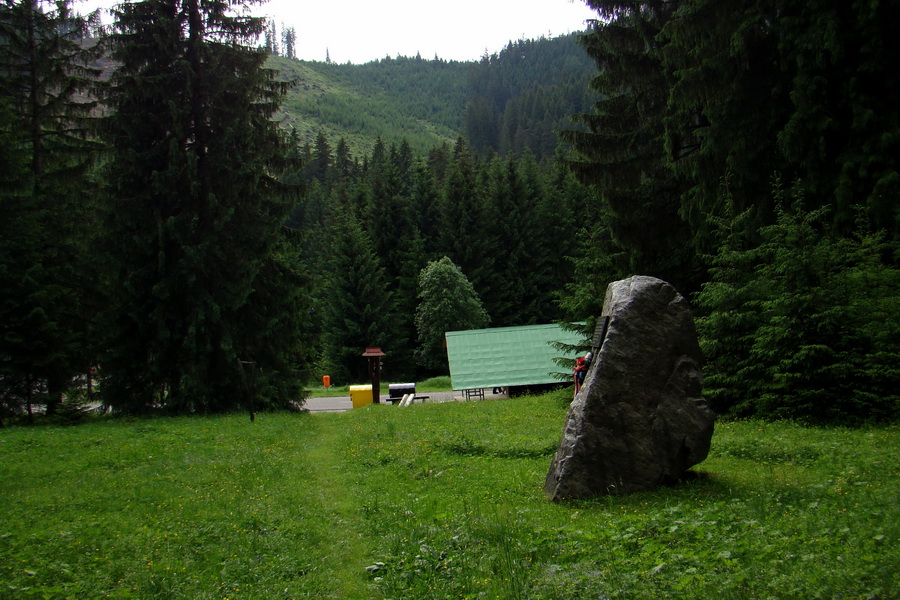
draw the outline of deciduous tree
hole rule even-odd
[[[418,359],[420,364],[435,372],[445,373],[448,367],[444,336],[447,331],[474,329],[486,327],[490,320],[474,288],[460,269],[446,256],[440,260],[428,263],[419,276],[419,305],[416,310],[416,324],[419,338]]]

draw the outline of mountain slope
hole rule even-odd
[[[470,65],[463,63],[401,58],[360,65],[340,65],[317,62],[308,62],[271,57],[269,66],[278,70],[282,80],[296,82],[283,104],[282,125],[295,128],[302,140],[312,143],[320,130],[333,142],[343,137],[355,154],[370,151],[379,136],[387,143],[398,143],[405,138],[414,149],[421,151],[455,140],[460,131],[462,113],[466,99],[466,74]]]
[[[458,136],[467,137],[480,152],[520,152],[529,146],[537,155],[551,154],[556,145],[555,130],[567,126],[570,115],[589,111],[592,102],[589,82],[596,68],[578,44],[576,34],[555,38],[511,43],[502,51],[474,63],[399,57],[360,65],[302,61],[272,56],[268,66],[279,71],[281,80],[296,82],[283,104],[282,125],[296,129],[301,141],[312,144],[320,131],[335,145],[343,137],[355,155],[368,154],[378,137],[388,144],[397,144],[404,139],[419,153],[445,143],[453,143]]]

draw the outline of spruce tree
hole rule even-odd
[[[325,365],[336,382],[359,383],[367,381],[367,364],[361,355],[366,346],[381,346],[390,358],[393,350],[392,333],[395,328],[395,302],[385,272],[379,260],[370,237],[351,211],[336,217],[331,232],[330,254],[323,308],[325,312]],[[386,368],[391,369],[391,360],[385,359]]]
[[[488,235],[495,237],[503,251],[493,270],[493,282],[499,292],[490,312],[494,326],[510,326],[524,324],[528,319],[524,312],[526,302],[525,279],[535,275],[534,271],[524,269],[531,253],[537,254],[537,250],[530,247],[532,240],[527,230],[534,225],[530,202],[532,198],[527,196],[515,162],[511,157],[504,160],[497,158],[488,166],[489,183],[486,190],[487,218],[493,224]]]
[[[279,43],[274,20],[270,19],[267,22],[264,34],[264,42],[266,50],[271,56],[279,56],[280,54]]]
[[[20,193],[28,180],[28,157],[18,140],[20,123],[8,105],[8,98],[0,96],[0,196],[2,200],[3,219],[0,219],[0,327],[0,378],[0,425],[5,418],[31,408],[37,365],[29,344],[34,332],[29,317],[34,308],[30,302],[22,302],[23,297],[27,300],[32,292],[21,290],[24,273],[17,269],[17,265],[31,265],[35,262],[34,251],[35,242],[41,237],[37,211],[31,210],[31,203],[19,199],[20,195],[27,199],[28,195]]]
[[[296,59],[296,32],[294,27],[286,27],[282,23],[282,47],[284,51],[284,56],[289,59]]]
[[[71,14],[69,3],[24,0],[0,5],[0,95],[5,164],[0,178],[3,224],[0,228],[0,386],[5,397],[19,399],[30,405],[35,392],[46,392],[47,411],[51,413],[76,374],[86,372],[93,361],[90,338],[95,280],[89,249],[94,230],[91,224],[93,192],[88,174],[98,145],[91,139],[90,114],[95,104],[82,99],[81,94],[91,95],[97,72],[86,65],[95,54],[80,43],[88,22]]]
[[[700,315],[697,324],[706,363],[704,370],[704,393],[717,413],[738,416],[750,416],[756,412],[755,401],[763,392],[765,381],[763,365],[750,357],[757,331],[764,322],[762,303],[770,296],[769,283],[756,275],[764,262],[763,252],[754,241],[757,218],[752,208],[739,210],[726,180],[722,190],[726,205],[718,216],[710,216],[717,249],[715,256],[706,259],[710,266],[710,279],[696,296],[696,305]]]
[[[809,209],[831,205],[830,217],[838,235],[851,235],[855,226],[855,205],[865,205],[872,226],[891,232],[896,240],[900,234],[896,197],[900,188],[898,132],[900,128],[900,111],[895,100],[900,91],[895,69],[900,57],[900,48],[893,40],[893,28],[900,16],[900,5],[895,2],[857,2],[792,0],[774,3],[744,1],[724,3],[713,0],[681,0],[677,18],[667,23],[659,39],[668,41],[663,51],[665,67],[675,75],[668,106],[672,110],[667,139],[673,167],[691,183],[684,207],[694,227],[703,227],[705,214],[716,211],[718,182],[728,173],[733,200],[743,209],[756,204],[761,224],[770,224],[776,219],[767,189],[772,171],[777,169],[786,178],[803,180]]]
[[[338,181],[346,182],[354,175],[357,167],[354,161],[345,138],[339,139],[335,152],[334,168],[335,176]]]
[[[111,54],[121,65],[113,77],[107,101],[110,113],[102,131],[112,150],[106,170],[110,264],[109,352],[102,365],[107,376],[103,390],[110,405],[133,412],[159,407],[177,411],[223,411],[246,405],[242,362],[253,366],[258,406],[291,406],[297,399],[305,352],[298,321],[304,299],[296,294],[299,274],[292,264],[283,225],[293,206],[292,196],[277,180],[289,147],[272,119],[284,89],[264,67],[265,50],[247,47],[265,30],[265,20],[231,13],[246,3],[221,0],[147,0],[118,5]]]
[[[452,260],[467,276],[482,300],[488,313],[492,314],[498,305],[501,291],[495,277],[496,262],[500,257],[491,233],[498,215],[488,210],[481,170],[464,141],[460,139],[457,143],[452,164],[446,178],[441,199],[441,231],[440,250]]]
[[[771,173],[785,166],[773,147],[778,123],[783,122],[790,103],[774,51],[777,40],[777,25],[773,26],[772,6],[755,2],[722,3],[686,0],[680,3],[679,18],[670,20],[657,38],[666,42],[661,52],[665,68],[675,75],[670,80],[666,143],[671,166],[686,182],[681,212],[690,223],[701,251],[711,252],[713,241],[708,235],[708,215],[724,215],[729,202],[740,212],[752,206],[756,221],[752,226],[771,221],[774,215],[769,190]],[[727,175],[729,200],[720,197],[722,181]]]
[[[415,229],[422,239],[423,252],[428,259],[435,260],[437,256],[440,236],[440,210],[439,193],[433,172],[427,164],[420,164],[415,169],[412,182],[410,205]]]
[[[525,279],[523,313],[525,323],[549,323],[559,319],[562,315],[558,307],[558,295],[564,284],[570,280],[571,270],[568,258],[576,246],[576,226],[572,206],[585,191],[572,189],[564,193],[552,185],[529,151],[518,163],[524,190],[523,202],[528,208],[529,217],[520,234],[527,240],[530,248],[526,253],[526,259],[521,268]]]
[[[570,215],[566,202],[550,205],[549,189],[545,184],[544,177],[531,154],[527,153],[522,159],[495,159],[488,167],[486,194],[488,220],[492,224],[486,233],[498,249],[491,282],[498,293],[491,315],[494,326],[510,326],[550,322],[554,317],[553,296],[556,270],[561,267],[575,233],[567,227]]]
[[[324,182],[329,173],[333,160],[331,153],[330,145],[327,138],[324,133],[320,131],[316,137],[312,160],[307,163],[305,171],[309,179],[315,179]]]
[[[572,279],[566,283],[559,300],[565,318],[575,322],[595,318],[601,314],[604,300],[609,283],[629,276],[627,272],[623,271],[621,265],[627,263],[627,251],[620,247],[611,236],[607,216],[602,211],[594,214],[592,222],[586,223],[577,231],[575,252],[570,258],[573,275]],[[593,330],[592,325],[583,330],[586,336],[590,336]]]
[[[385,276],[393,293],[397,311],[396,328],[392,333],[392,356],[396,365],[406,365],[410,367],[414,364],[412,354],[415,332],[413,317],[416,301],[416,278],[424,262],[422,241],[417,231],[410,198],[412,167],[412,151],[408,144],[404,143],[399,147],[391,146],[384,161],[373,158],[368,178],[370,193],[365,213],[366,225],[381,264],[385,270]],[[410,375],[412,371],[404,373]]]
[[[665,117],[671,78],[662,66],[660,30],[674,15],[678,2],[611,2],[591,0],[587,3],[598,11],[601,19],[584,39],[585,49],[598,65],[599,74],[590,84],[601,98],[596,104],[594,113],[577,115],[588,131],[569,130],[562,136],[573,145],[577,154],[570,164],[583,183],[595,185],[606,206],[613,237],[616,243],[630,250],[628,270],[633,274],[652,275],[667,280],[681,290],[689,291],[696,285],[690,234],[680,215],[681,186],[670,173],[665,148]]]
[[[898,298],[900,294],[900,270],[884,265],[879,255],[885,250],[879,236],[860,228],[857,239],[829,235],[821,226],[827,219],[827,209],[806,210],[799,188],[789,204],[777,186],[774,197],[778,221],[760,231],[761,243],[753,243],[746,234],[747,211],[719,223],[725,239],[713,263],[713,277],[696,300],[706,314],[697,324],[707,361],[707,392],[716,410],[734,415],[836,422],[895,419],[900,408],[897,386],[900,382]]]

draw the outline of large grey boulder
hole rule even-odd
[[[672,286],[656,278],[637,276],[608,285],[602,316],[609,317],[605,335],[594,342],[602,345],[593,358],[583,386],[571,404],[562,438],[545,481],[544,491],[555,501],[600,495],[630,493],[677,481],[688,468],[705,460],[710,447],[715,416],[702,398],[702,358],[693,318],[686,301]]]

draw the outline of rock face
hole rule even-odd
[[[582,388],[570,406],[562,439],[546,478],[544,490],[553,501],[593,496],[636,492],[676,481],[688,468],[705,460],[710,447],[715,416],[702,398],[702,357],[692,315],[684,298],[670,285],[656,278],[639,276],[609,284],[602,312],[609,320],[600,350],[596,351]]]

